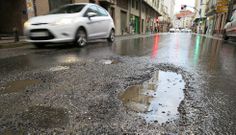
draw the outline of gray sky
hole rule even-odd
[[[175,0],[176,3],[175,8],[175,13],[179,12],[181,8],[181,4],[182,5],[194,6],[195,4],[195,0]],[[195,11],[190,8],[186,8],[193,11]]]

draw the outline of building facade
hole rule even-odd
[[[202,33],[202,34],[206,33],[207,28],[206,25],[206,14],[207,2],[210,0],[195,0],[195,9],[194,7],[195,11],[194,24],[194,29],[195,29],[194,31],[198,33]]]
[[[178,29],[189,28],[189,30],[192,26],[192,21],[194,17],[194,13],[192,11],[188,10],[184,10],[186,9],[182,10],[178,13],[175,15],[174,24],[174,28],[180,28]]]
[[[172,22],[174,15],[174,10],[175,4],[175,0],[160,0],[159,4],[159,8],[158,9],[161,15],[159,18],[159,22],[160,32],[165,32],[169,31],[170,27],[174,26],[173,25],[173,20]]]
[[[229,9],[228,4],[229,6],[229,1],[227,0],[209,0],[207,3],[206,11],[205,11],[207,19],[206,26],[206,34],[210,35],[214,35],[214,34],[218,35],[222,35],[224,31],[224,27],[227,21],[228,13]]]
[[[173,2],[164,2],[164,0],[16,0],[18,1],[13,0],[9,0],[6,2],[0,1],[0,17],[5,19],[0,22],[0,33],[12,33],[13,29],[18,29],[19,33],[23,34],[23,25],[28,19],[32,17],[46,14],[50,11],[63,5],[73,3],[94,3],[98,4],[106,9],[110,14],[114,20],[116,28],[116,35],[128,34],[141,33],[145,33],[161,31],[165,31],[164,28],[166,24],[169,26],[171,18],[172,10],[174,6],[174,0],[169,0]],[[173,6],[169,8],[169,6]]]

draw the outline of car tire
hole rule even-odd
[[[224,40],[228,40],[229,38],[226,33],[226,31],[224,29],[223,38]]]
[[[86,31],[82,28],[80,28],[76,33],[74,44],[78,47],[83,47],[87,45],[87,35]]]
[[[115,31],[112,29],[110,32],[108,39],[107,37],[108,42],[114,42],[115,40]]]
[[[45,46],[45,44],[43,43],[33,43],[36,48],[44,48]]]

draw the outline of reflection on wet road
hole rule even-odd
[[[153,76],[150,80],[145,82],[141,85],[133,86],[129,87],[120,97],[120,98],[127,107],[132,110],[141,113],[141,114],[147,122],[156,122],[163,123],[172,121],[178,118],[179,113],[177,111],[181,101],[183,100],[184,96],[183,90],[185,86],[184,80],[182,79],[181,75],[176,74],[176,73],[160,71],[155,71]]]

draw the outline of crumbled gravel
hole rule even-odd
[[[19,73],[12,73],[4,77],[0,82],[1,90],[5,89],[6,85],[10,82],[16,80],[39,80],[38,84],[33,84],[28,86],[23,90],[12,93],[0,93],[0,134],[62,134],[185,134],[200,133],[194,131],[197,120],[202,120],[197,114],[202,110],[198,107],[197,97],[195,100],[196,92],[193,86],[194,79],[193,75],[181,68],[170,64],[158,64],[144,63],[145,58],[138,59],[126,57],[112,57],[106,58],[116,62],[109,64],[103,64],[100,59],[86,59],[77,63],[58,65],[53,66],[64,66],[69,67],[65,70],[51,71],[49,67],[44,67],[30,71],[26,69]],[[139,84],[151,78],[152,74],[155,70],[170,71],[182,75],[186,85],[184,90],[185,96],[178,109],[180,115],[179,119],[161,124],[156,121],[153,123],[148,123],[134,112],[127,110],[118,98],[119,93],[123,92],[126,88],[132,85]]]

